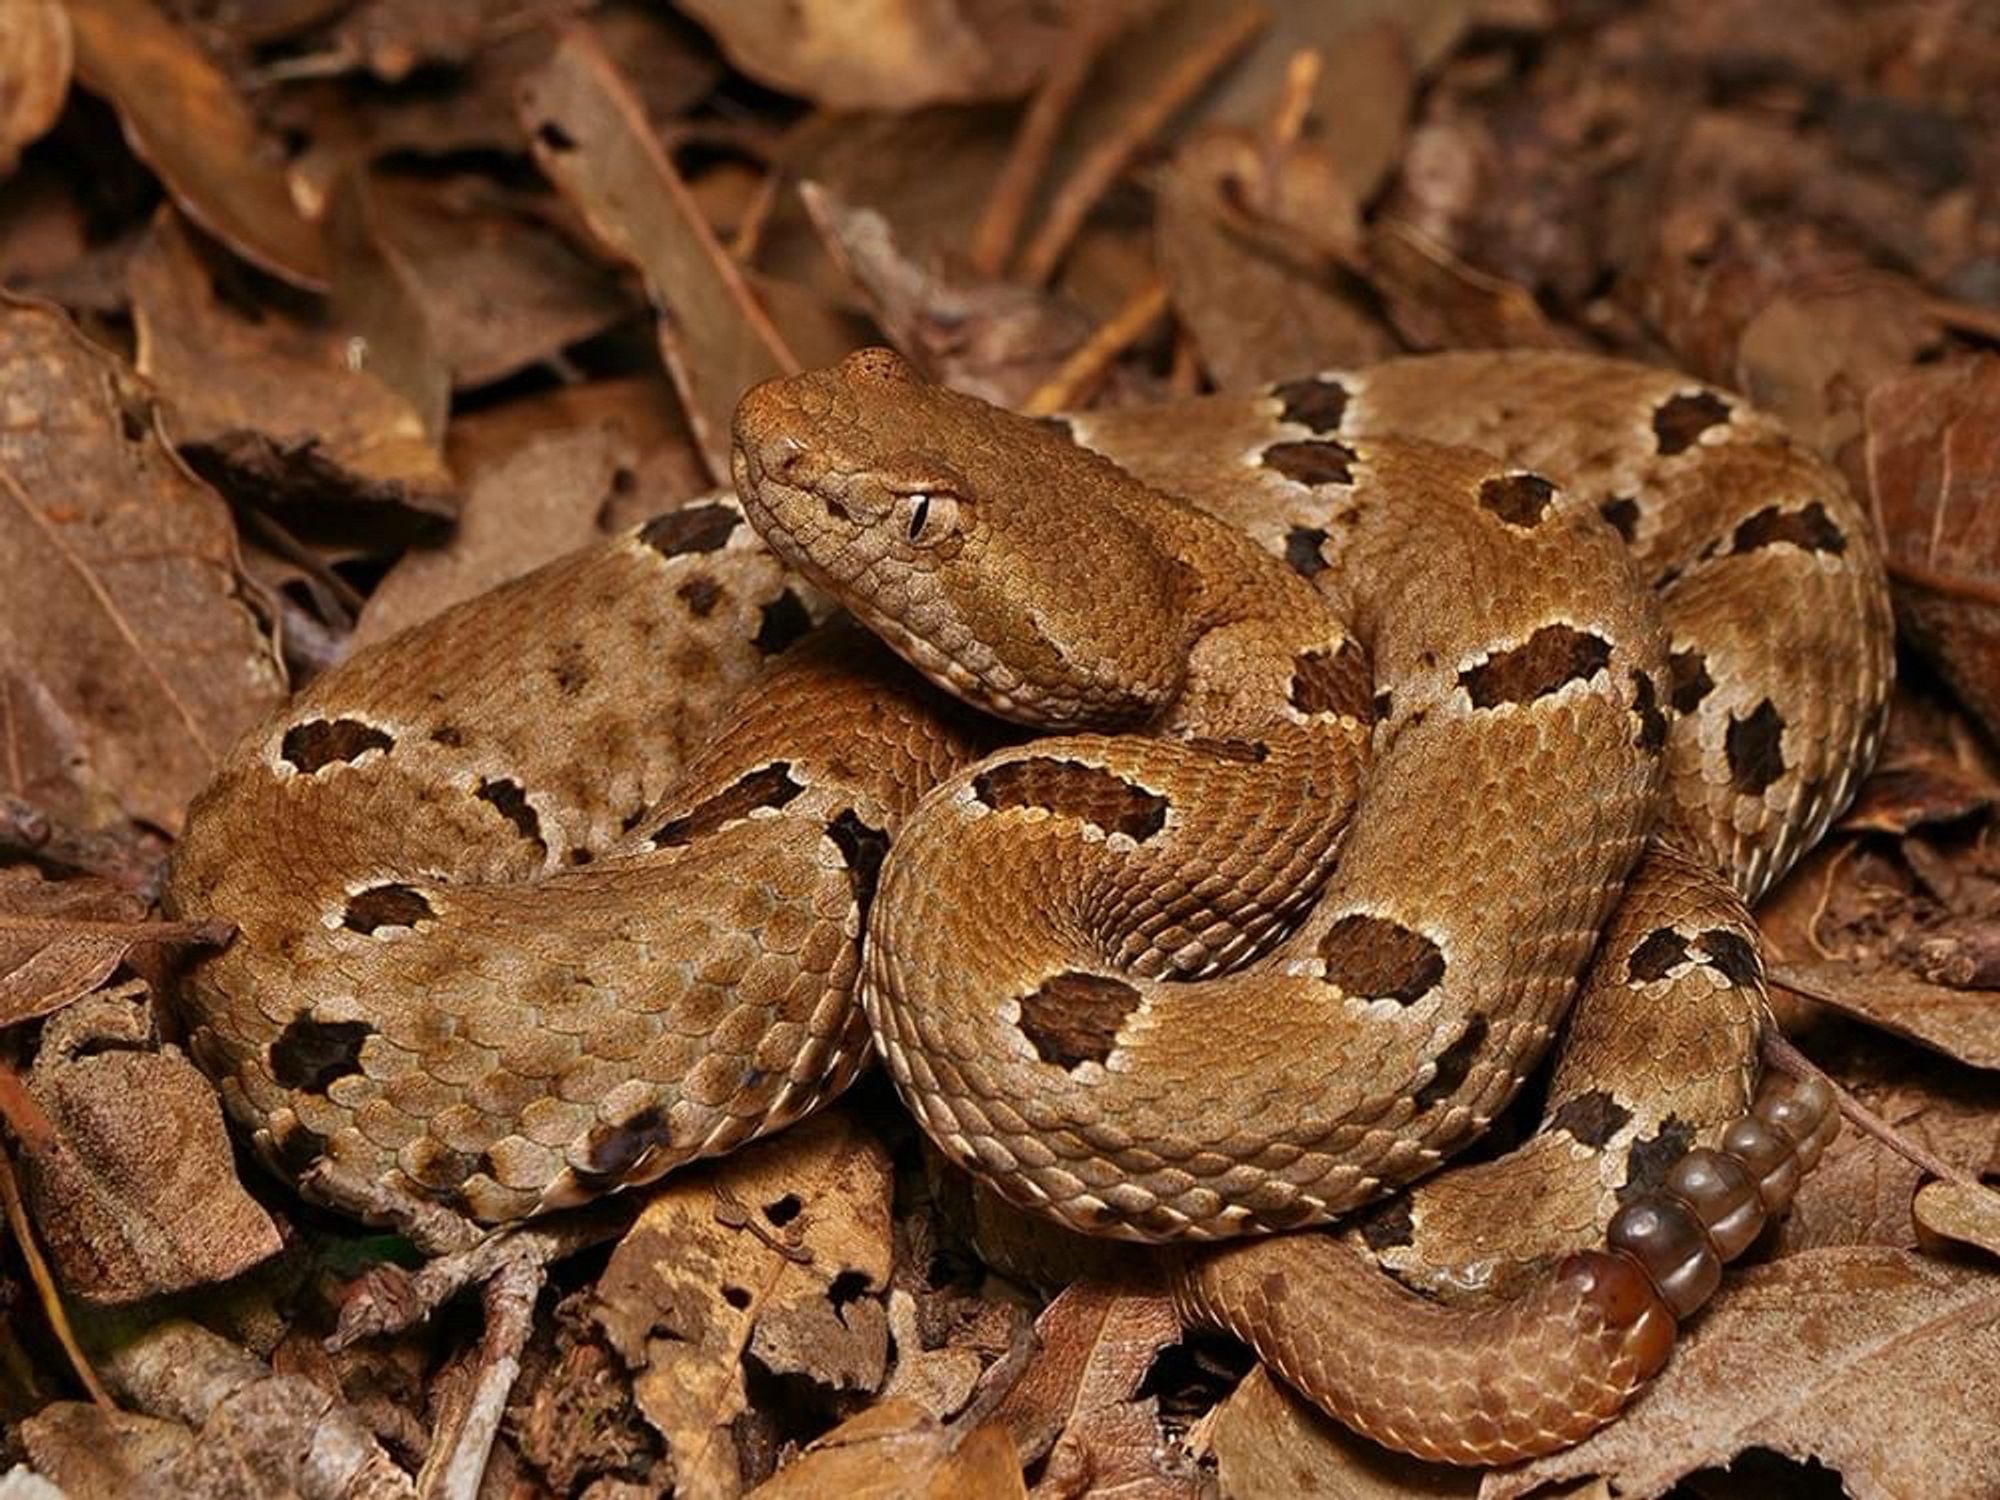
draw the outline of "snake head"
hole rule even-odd
[[[1123,727],[1151,719],[1178,689],[1189,645],[1181,625],[1186,573],[1119,498],[1144,486],[1109,462],[1075,446],[1062,431],[924,380],[889,349],[865,349],[828,368],[765,382],[746,393],[735,412],[732,468],[746,515],[784,561],[824,587],[936,683],[1000,715],[1047,728]]]

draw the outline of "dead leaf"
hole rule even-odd
[[[2000,358],[1979,354],[1907,373],[1877,386],[1868,398],[1866,467],[1890,562],[1900,625],[1991,735],[2000,735],[2000,549],[2000,510],[1989,502],[2000,477]]]
[[[455,513],[454,483],[426,432],[426,417],[369,370],[354,368],[349,331],[309,325],[270,305],[248,314],[220,298],[210,268],[177,218],[164,211],[129,270],[140,370],[156,382],[166,403],[171,434],[203,471],[235,492],[310,513],[331,501],[367,504],[363,533],[407,536]],[[323,531],[329,524],[323,513],[315,518]]]
[[[963,273],[956,276],[913,262],[901,253],[888,220],[871,208],[851,207],[834,193],[808,181],[798,191],[833,256],[862,291],[890,341],[936,379],[1000,405],[1016,407],[1088,336],[1089,319],[1064,299],[1038,289]]]
[[[14,747],[1,788],[86,827],[100,827],[126,816],[175,831],[187,800],[207,779],[220,752],[275,704],[284,689],[277,662],[242,592],[228,512],[217,497],[183,468],[154,427],[151,392],[122,363],[83,339],[58,311],[0,293],[0,574],[11,582],[0,594],[0,739]]]
[[[757,1500],[817,1500],[830,1495],[855,1500],[1026,1500],[1020,1464],[1004,1426],[995,1420],[964,1435],[945,1425],[920,1406],[901,1400],[884,1400],[819,1438],[772,1478],[749,1493]]]
[[[799,368],[736,266],[716,240],[646,120],[641,105],[587,26],[566,30],[547,65],[524,81],[520,101],[539,163],[611,252],[641,270],[658,313],[661,349],[686,406],[696,438],[717,483],[728,483],[729,424],[737,397],[753,383]]]
[[[1383,1448],[1352,1433],[1285,1388],[1258,1365],[1204,1424],[1206,1448],[1214,1457],[1221,1491],[1232,1500],[1418,1500],[1450,1500],[1479,1493],[1480,1471],[1428,1463]]]
[[[0,867],[0,1029],[52,1013],[102,984],[137,946],[171,943],[216,942],[226,938],[229,930],[224,924],[145,922],[145,905],[111,883],[86,877],[47,882],[31,867]]]
[[[439,5],[432,0],[362,0],[340,18],[331,36],[337,52],[386,82],[400,82],[420,68],[457,66],[477,55],[492,42],[524,29],[534,32],[587,9],[586,0],[458,0],[455,4]]]
[[[679,1493],[695,1499],[739,1494],[745,1480],[730,1425],[749,1408],[742,1365],[747,1354],[772,1373],[804,1376],[831,1389],[873,1393],[886,1375],[889,1337],[882,1299],[890,1269],[889,1160],[882,1146],[842,1111],[829,1111],[731,1156],[717,1166],[677,1175],[653,1199],[614,1253],[598,1286],[595,1318],[630,1370],[638,1406],[673,1449]]]
[[[1887,970],[1865,972],[1848,963],[1793,962],[1771,966],[1771,982],[1794,989],[1816,1001],[1980,1068],[2000,1068],[2000,992],[1953,989]]]
[[[12,175],[21,151],[53,125],[68,95],[73,57],[71,25],[62,0],[11,0],[0,8],[0,180]]]
[[[1982,1184],[1935,1181],[1927,1183],[1917,1192],[1913,1207],[1914,1217],[1923,1230],[1934,1237],[1980,1247],[1993,1255],[2000,1256],[2000,1192]]]
[[[731,62],[764,84],[836,109],[907,111],[934,103],[1015,97],[1029,90],[1072,36],[1064,7],[983,4],[952,0],[683,0],[683,8],[708,27]],[[1156,7],[1159,0],[1111,0],[1134,17]]]
[[[152,1039],[145,984],[137,982],[73,1007],[48,1023],[29,1082],[29,1091],[54,1128],[54,1142],[24,1155],[24,1176],[34,1220],[66,1287],[87,1302],[117,1306],[232,1277],[279,1251],[278,1228],[241,1186],[216,1092],[180,1050]]]
[[[1160,1428],[1157,1398],[1133,1399],[1159,1352],[1180,1339],[1180,1323],[1170,1299],[1156,1288],[1142,1289],[1101,1282],[1081,1282],[1060,1293],[1036,1321],[1039,1347],[1030,1365],[996,1409],[996,1419],[1006,1424],[1024,1461],[1047,1460],[1033,1494],[1044,1497],[1089,1494],[1190,1498],[1199,1493],[1193,1469],[1175,1457]]]
[[[1466,347],[1574,348],[1580,341],[1551,322],[1526,288],[1462,262],[1444,246],[1405,222],[1385,217],[1375,225],[1369,241],[1369,279],[1385,302],[1391,320],[1407,342],[1419,349]]]
[[[354,647],[386,638],[444,609],[594,540],[621,476],[629,480],[632,455],[623,441],[603,425],[535,438],[481,476],[464,497],[459,526],[445,547],[432,551],[408,550],[371,595],[351,639]]]
[[[183,1424],[133,1413],[106,1410],[86,1402],[55,1401],[23,1420],[16,1430],[22,1448],[35,1471],[62,1487],[56,1496],[76,1500],[108,1500],[114,1496],[142,1494],[194,1445],[194,1434]]]
[[[184,212],[237,253],[272,274],[307,289],[323,289],[330,279],[327,258],[317,229],[297,213],[271,144],[264,138],[246,102],[208,58],[148,0],[69,0],[79,80],[117,108],[133,150],[155,169]]]
[[[1574,1449],[1489,1477],[1483,1495],[1506,1500],[1554,1480],[1602,1474],[1632,1500],[1659,1495],[1696,1469],[1727,1464],[1751,1446],[1829,1465],[1854,1500],[1906,1500],[1913,1496],[1970,1496],[2000,1493],[2000,1447],[1991,1442],[1992,1414],[2000,1408],[2000,1272],[1968,1270],[1890,1249],[1858,1247],[1808,1252],[1734,1275],[1679,1344],[1664,1373],[1613,1423]]]

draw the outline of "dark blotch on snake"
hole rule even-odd
[[[1262,462],[1294,482],[1311,486],[1332,484],[1350,485],[1354,482],[1351,466],[1357,457],[1353,449],[1337,441],[1316,438],[1315,440],[1274,442],[1263,451]]]
[[[1731,407],[1711,392],[1702,391],[1691,394],[1676,395],[1664,402],[1655,410],[1652,424],[1661,456],[1680,454],[1694,444],[1701,435],[1712,427],[1728,421]]]
[[[811,629],[813,624],[810,614],[796,593],[788,588],[762,607],[759,629],[753,638],[753,644],[763,655],[775,655],[787,649]]]
[[[1606,500],[1599,505],[1599,513],[1605,521],[1613,527],[1628,545],[1636,540],[1640,511],[1636,499],[1628,496],[1617,496]]]
[[[1846,538],[1820,501],[1814,501],[1797,510],[1784,510],[1774,505],[1760,510],[1737,526],[1732,536],[1731,552],[1739,554],[1779,544],[1789,544],[1806,551],[1839,555],[1845,552]]]
[[[1416,1001],[1442,981],[1447,963],[1441,950],[1431,939],[1391,921],[1365,914],[1349,914],[1334,922],[1320,941],[1319,952],[1326,965],[1325,980],[1338,986],[1345,994],[1366,999],[1391,999],[1406,1005]]]
[[[1067,1070],[1087,1061],[1102,1063],[1113,1048],[1120,1024],[1141,1001],[1140,991],[1128,983],[1112,978],[1073,971],[1056,976],[1020,999],[1020,1029],[1043,1061]]]
[[[723,547],[741,518],[734,509],[717,503],[684,507],[646,522],[639,533],[641,540],[665,557],[717,551]]]
[[[1668,660],[1670,680],[1670,702],[1677,713],[1686,714],[1694,712],[1713,689],[1714,683],[1708,671],[1705,656],[1697,651],[1670,652]]]
[[[881,867],[891,846],[890,837],[885,831],[867,824],[850,808],[844,810],[827,826],[826,833],[839,851],[849,872],[851,887],[861,927],[865,930]]]
[[[281,1134],[273,1134],[275,1157],[285,1171],[295,1177],[303,1176],[324,1154],[327,1142],[325,1137],[294,1120]]]
[[[1593,1089],[1568,1100],[1549,1117],[1548,1129],[1565,1131],[1581,1144],[1599,1149],[1630,1121],[1633,1114],[1605,1090]]]
[[[286,731],[281,743],[281,757],[302,773],[313,774],[334,763],[351,763],[371,749],[391,750],[395,739],[383,730],[354,719],[338,718],[332,720],[314,719],[295,725]]]
[[[359,1056],[363,1044],[376,1030],[362,1021],[321,1022],[302,1012],[290,1021],[270,1045],[269,1056],[272,1077],[284,1087],[322,1094],[336,1079],[360,1071]]]
[[[665,1112],[656,1105],[642,1108],[622,1122],[595,1124],[586,1132],[580,1145],[570,1153],[570,1167],[580,1177],[608,1182],[617,1182],[635,1168],[649,1150],[670,1144],[670,1131]]]
[[[1761,983],[1763,975],[1761,960],[1754,945],[1741,934],[1727,929],[1718,928],[1705,931],[1700,935],[1700,944],[1711,965],[1736,985],[1748,987]]]
[[[1339,381],[1305,378],[1274,386],[1272,394],[1283,403],[1281,415],[1283,421],[1302,425],[1317,434],[1339,431],[1350,394]]]
[[[1725,734],[1725,752],[1735,790],[1742,795],[1758,796],[1783,775],[1786,768],[1782,753],[1783,719],[1769,698],[1765,698],[1743,719],[1732,716]]]
[[[1557,691],[1568,682],[1587,680],[1607,665],[1613,648],[1608,640],[1562,623],[1541,626],[1521,645],[1491,655],[1483,664],[1460,671],[1459,679],[1475,708],[1486,709],[1505,703],[1524,704]]]
[[[400,883],[385,883],[355,893],[348,898],[341,924],[349,930],[366,935],[385,927],[412,927],[435,916],[435,912],[423,894],[414,888]]]
[[[528,801],[521,786],[509,778],[483,779],[476,793],[478,799],[491,806],[514,826],[524,840],[531,842],[546,852],[546,845],[541,834],[538,814]]]
[[[1555,494],[1555,487],[1549,480],[1533,473],[1522,472],[1488,478],[1480,484],[1478,495],[1480,505],[1510,525],[1527,528],[1540,522]]]
[[[1650,676],[1635,669],[1630,673],[1634,691],[1634,712],[1639,725],[1634,743],[1641,749],[1649,753],[1657,753],[1665,746],[1669,724],[1659,705],[1657,694]]]
[[[974,778],[974,796],[995,811],[1018,807],[1040,808],[1092,824],[1107,833],[1121,833],[1142,842],[1162,829],[1168,810],[1168,800],[1101,768],[1050,757],[1032,757],[995,766]]]
[[[1489,1032],[1489,1022],[1484,1014],[1474,1014],[1456,1039],[1437,1056],[1432,1077],[1414,1092],[1413,1100],[1418,1109],[1428,1109],[1451,1098],[1467,1079]]]
[[[755,808],[781,808],[803,792],[805,788],[790,776],[790,762],[778,761],[748,773],[724,789],[701,801],[686,813],[662,824],[651,840],[658,848],[685,846],[731,822],[744,818]]]
[[[1326,564],[1320,550],[1327,539],[1327,533],[1321,528],[1293,527],[1288,531],[1285,546],[1285,560],[1302,577],[1312,578],[1326,569]]]
[[[1627,1182],[1616,1191],[1620,1204],[1661,1188],[1669,1171],[1694,1145],[1695,1129],[1692,1124],[1669,1114],[1653,1137],[1636,1140],[1627,1151]]]
[[[676,594],[696,618],[705,618],[711,614],[724,593],[722,587],[710,578],[698,576],[682,583],[676,590]]]
[[[1633,949],[1628,960],[1628,980],[1636,984],[1651,983],[1667,977],[1672,970],[1690,961],[1686,941],[1671,928],[1660,928],[1652,932]]]

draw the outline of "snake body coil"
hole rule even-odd
[[[1734,398],[1662,372],[1562,354],[1434,356],[1173,406],[1034,423],[924,383],[882,350],[749,392],[737,412],[736,488],[464,605],[328,674],[239,749],[195,810],[173,865],[170,908],[237,921],[240,939],[193,974],[184,993],[196,1049],[264,1156],[337,1206],[377,1211],[400,1195],[497,1223],[640,1181],[783,1124],[844,1087],[873,1041],[932,1139],[1016,1203],[1090,1233],[1188,1243],[1329,1222],[1428,1176],[1346,1236],[1286,1235],[1178,1260],[1183,1312],[1239,1334],[1323,1406],[1388,1443],[1459,1461],[1495,1461],[1572,1442],[1622,1405],[1826,1139],[1824,1093],[1755,1083],[1763,979],[1745,907],[1825,829],[1871,760],[1888,696],[1890,619],[1873,539],[1835,473]],[[1566,1025],[1540,1133],[1498,1160],[1429,1176],[1506,1105]],[[824,613],[823,590],[897,650],[914,674],[843,626],[786,649]],[[1054,734],[1012,745],[953,699]]]

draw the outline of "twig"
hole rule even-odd
[[[1980,1185],[1970,1174],[1939,1157],[1882,1118],[1805,1055],[1774,1026],[1768,1026],[1760,1045],[1766,1065],[1799,1079],[1816,1079],[1830,1089],[1842,1115],[1861,1132],[1932,1176],[1961,1186],[1976,1187]],[[1809,999],[1825,1001],[1826,996],[1774,974],[1769,983]]]
[[[1071,354],[1051,376],[1027,398],[1021,409],[1026,416],[1044,416],[1081,402],[1102,378],[1119,355],[1168,309],[1168,294],[1164,281],[1155,277],[1137,292],[1079,348]]]
[[[482,1287],[485,1327],[476,1356],[477,1374],[455,1420],[438,1434],[418,1480],[418,1493],[425,1500],[475,1500],[514,1385],[520,1374],[522,1352],[532,1332],[534,1307],[546,1277],[545,1260],[516,1241],[513,1253]]]
[[[49,1324],[91,1400],[102,1409],[114,1412],[118,1409],[77,1340],[69,1322],[58,1291],[29,1222],[12,1161],[4,1143],[0,1141],[0,1200],[4,1200],[5,1216],[17,1242]]]
[[[970,242],[969,259],[974,270],[983,277],[997,277],[1003,271],[1063,125],[1096,64],[1098,55],[1111,33],[1103,16],[1080,15],[1073,22],[1068,42],[1038,88],[1017,129],[1007,159],[996,178]]]

